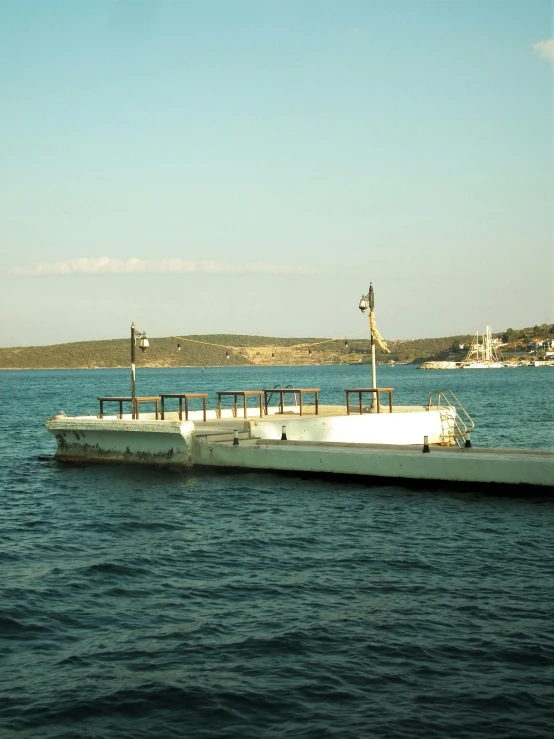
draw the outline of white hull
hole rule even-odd
[[[285,415],[273,413],[262,418],[251,415],[246,419],[233,418],[230,409],[227,417],[218,420],[214,415],[205,423],[200,420],[179,421],[176,413],[167,414],[168,420],[156,420],[151,413],[142,414],[140,419],[86,416],[80,417],[57,416],[46,421],[47,430],[56,438],[58,445],[56,456],[60,461],[77,462],[125,462],[171,467],[189,467],[195,464],[194,454],[195,442],[231,433],[237,428],[252,440],[279,440],[286,422],[288,438],[292,441],[363,444],[421,445],[426,435],[430,444],[455,444],[451,432],[456,414],[455,409],[428,410],[423,407],[396,408],[393,413],[370,413],[346,415],[342,409],[320,406],[320,415],[298,415],[298,407],[285,408]],[[189,415],[198,417],[200,411]]]
[[[48,431],[56,437],[58,444],[56,456],[59,461],[143,464],[186,470],[195,467],[244,469],[342,475],[401,480],[421,480],[475,484],[551,486],[554,478],[554,453],[548,452],[462,448],[447,446],[431,446],[428,453],[423,453],[422,434],[428,435],[430,443],[444,444],[442,432],[446,419],[441,417],[444,411],[405,408],[391,413],[352,415],[336,414],[300,417],[291,411],[265,419],[244,419],[230,418],[202,421],[156,420],[152,417],[139,420],[89,417],[55,417],[47,422]],[[285,425],[287,440],[279,439]],[[367,443],[379,439],[379,443]]]
[[[479,342],[479,333],[477,332],[465,361],[462,365],[462,369],[496,369],[504,367],[494,346],[491,327],[487,325],[486,331],[482,338],[482,342]]]
[[[498,369],[503,367],[502,362],[473,362],[462,365],[462,369]]]
[[[420,448],[402,446],[318,444],[295,442],[265,441],[254,446],[246,445],[241,446],[200,444],[196,463],[200,465],[236,468],[283,471],[312,472],[316,474],[341,474],[371,478],[439,481],[443,483],[465,483],[481,485],[530,485],[542,488],[552,487],[554,475],[554,452],[528,452],[516,450],[469,449],[446,447],[432,447],[430,454],[422,454]]]

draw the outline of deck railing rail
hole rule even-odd
[[[289,384],[284,387],[286,388],[282,388],[280,384],[276,384],[273,389],[276,390],[293,388],[293,385]],[[295,393],[293,394],[294,400],[294,405],[297,406],[298,404],[297,394]],[[273,395],[273,393],[270,393],[268,397],[268,404],[270,403]]]
[[[457,445],[461,447],[465,446],[467,434],[473,431],[475,425],[469,414],[455,395],[450,389],[443,389],[431,392],[428,402],[428,410],[435,409],[441,413],[441,419],[443,422],[443,443],[447,445]],[[455,409],[455,415],[452,414],[452,409]]]

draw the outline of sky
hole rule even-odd
[[[417,338],[481,332],[489,324],[497,331],[554,321],[554,50],[553,3],[544,0],[35,0],[0,0],[0,312],[0,346],[20,346],[128,336],[131,321],[150,336],[225,333],[328,338],[367,334],[367,319],[358,310],[359,298],[374,283],[376,324],[386,339]]]

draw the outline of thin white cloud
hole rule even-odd
[[[554,61],[554,39],[549,39],[549,40],[538,42],[533,45],[534,51],[542,58],[548,61]]]
[[[280,264],[257,262],[242,263],[238,262],[202,261],[185,260],[179,258],[155,260],[144,260],[133,258],[127,260],[107,257],[98,258],[81,258],[62,261],[38,263],[30,266],[16,266],[10,269],[11,274],[19,276],[33,276],[37,277],[58,276],[125,274],[176,274],[200,272],[215,273],[270,273],[279,274],[308,273],[312,271],[303,265]]]

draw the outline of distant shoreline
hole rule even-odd
[[[130,370],[130,366],[117,365],[119,366],[101,367],[90,366],[70,367],[0,367],[0,371],[40,371],[63,370],[112,370],[116,369],[121,370]],[[200,365],[180,365],[172,367],[167,366],[151,367],[138,367],[137,369],[143,370],[146,369],[150,370],[163,369],[201,369]],[[228,365],[215,365],[211,366],[205,365],[204,368],[210,368],[223,367]],[[256,365],[231,365],[234,367],[250,367]],[[284,366],[282,365],[273,365],[276,366]]]
[[[154,337],[150,339],[148,351],[145,355],[137,352],[137,363],[140,369],[163,369],[255,366],[280,367],[358,365],[370,365],[371,347],[369,338],[353,338],[325,339],[310,337],[285,338],[236,334],[205,334],[177,337]],[[130,369],[130,339],[109,339],[40,346],[0,348],[0,370],[75,370]],[[464,359],[473,337],[467,335],[409,340],[388,340],[389,354],[377,346],[376,353],[377,364],[420,364],[430,361],[459,361]],[[554,344],[554,324],[543,324],[531,328],[508,331],[496,337],[506,351],[527,354],[534,341],[549,348]]]
[[[371,367],[371,362],[349,363],[323,363],[317,363],[303,364],[299,363],[291,364],[263,364],[203,365],[205,370],[232,367],[235,369],[269,367],[274,368],[315,367],[319,368],[324,367],[352,366]],[[76,370],[119,370],[130,371],[130,366],[120,366],[102,367],[86,366],[72,367],[0,367],[0,372],[5,371],[50,371],[55,370],[60,371],[67,370],[71,371]],[[163,370],[196,369],[202,371],[202,365],[179,365],[177,366],[141,366],[137,367],[137,371],[148,370]],[[412,362],[395,362],[395,366],[409,366],[415,364]],[[377,366],[390,366],[388,362],[376,362]]]

